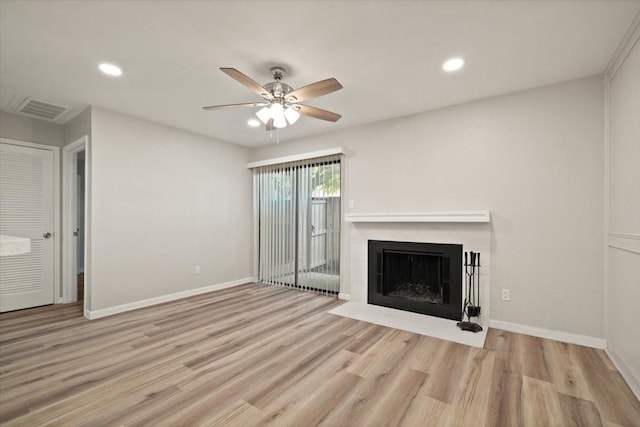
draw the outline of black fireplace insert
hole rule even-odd
[[[454,320],[461,320],[462,298],[462,244],[443,244],[368,240],[368,302],[372,304],[441,317]]]

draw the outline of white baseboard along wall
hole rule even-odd
[[[628,364],[623,360],[617,351],[608,344],[607,345],[606,352],[609,357],[637,398],[640,400],[640,375],[636,375],[632,370]]]
[[[251,277],[248,277],[227,282],[170,294],[120,305],[91,311],[85,309],[84,313],[84,317],[90,320],[96,319],[141,308],[147,307],[167,302],[215,291],[253,282],[255,280]]]
[[[606,340],[599,338],[546,329],[512,323],[491,319],[488,325],[492,328],[529,335],[537,337],[549,339],[600,349],[606,349]]]

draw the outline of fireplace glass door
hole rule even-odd
[[[448,303],[449,296],[448,292],[449,284],[449,259],[439,254],[433,254],[418,252],[405,252],[389,250],[383,252],[383,279],[381,283],[381,293],[386,296],[402,298],[412,301],[439,304]]]
[[[433,243],[386,241],[369,240],[368,245],[368,303],[456,320],[461,320],[462,300],[462,245]]]

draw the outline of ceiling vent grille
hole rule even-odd
[[[18,113],[50,121],[56,121],[70,109],[69,107],[59,105],[44,101],[38,100],[31,98],[27,98],[18,108]]]

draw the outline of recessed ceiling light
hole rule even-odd
[[[261,122],[259,120],[253,119],[249,119],[247,123],[250,127],[256,127],[260,126]]]
[[[465,62],[462,58],[451,58],[444,62],[442,66],[443,70],[449,72],[457,71],[463,67]]]
[[[99,66],[100,71],[101,71],[105,74],[112,76],[118,76],[122,75],[122,71],[118,66],[111,64],[105,63],[101,63]]]

